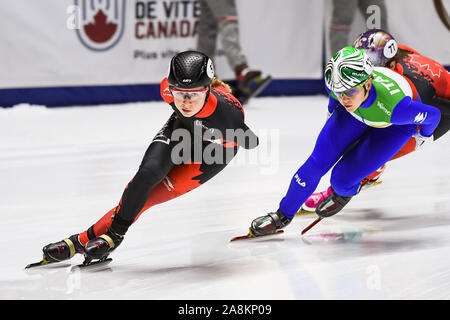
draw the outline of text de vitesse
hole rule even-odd
[[[171,38],[178,38],[194,37],[197,35],[198,19],[200,12],[200,6],[198,1],[189,0],[173,1],[154,1],[136,1],[135,6],[135,35],[136,39],[148,39]]]

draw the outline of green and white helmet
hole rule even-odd
[[[336,92],[342,92],[352,88],[362,83],[368,79],[372,73],[374,67],[367,54],[362,50],[347,46],[335,53],[331,59],[327,63],[324,74],[326,84],[329,90]]]

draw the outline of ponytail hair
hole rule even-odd
[[[219,86],[221,86],[225,88],[228,92],[232,93],[232,90],[230,86],[226,83],[216,77],[213,77],[211,84],[211,88],[215,88]]]
[[[388,61],[385,66],[388,67],[389,67],[390,63],[394,61],[397,63],[403,60],[404,58],[410,54],[413,54],[413,52],[409,50],[405,49],[400,49],[399,47],[398,51],[392,59],[388,60]]]

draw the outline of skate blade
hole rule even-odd
[[[259,236],[255,236],[250,230],[249,233],[246,235],[242,236],[238,236],[231,239],[230,242],[232,242],[240,240],[251,239],[264,237],[273,235],[280,234],[284,232],[284,230],[278,230],[274,232],[269,234]]]
[[[24,268],[27,269],[35,268],[37,267],[44,266],[55,263],[55,262],[50,261],[48,260],[44,257],[41,261],[34,263],[29,264]]]
[[[33,263],[32,263],[28,265],[24,268],[24,271],[29,274],[33,274],[38,273],[51,271],[52,270],[63,269],[71,266],[71,264],[67,261],[44,262],[39,261],[41,262]]]
[[[302,208],[300,208],[300,210],[294,215],[309,215],[315,213],[315,211],[309,211]]]
[[[361,191],[374,187],[382,183],[382,181],[376,181],[375,183],[368,185],[363,186],[361,189]]]
[[[312,223],[302,230],[301,235],[303,236],[305,234],[313,227],[322,220],[324,219],[321,217],[319,217],[312,222]]]
[[[102,269],[106,267],[111,261],[112,263],[112,258],[107,258],[105,259],[104,259],[93,261],[86,262],[86,261],[81,264],[72,267],[71,270],[72,272],[78,270],[86,270],[92,271]]]
[[[25,269],[35,268],[36,267],[43,266],[49,264],[49,262],[44,261],[46,260],[42,260],[39,262],[28,264],[29,265],[25,266]]]

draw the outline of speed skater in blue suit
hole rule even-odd
[[[342,210],[352,197],[358,194],[364,178],[379,168],[395,155],[411,137],[415,137],[418,148],[431,139],[434,131],[439,123],[441,115],[439,109],[421,102],[416,89],[411,81],[391,69],[380,67],[374,67],[368,56],[363,50],[350,47],[345,47],[336,53],[327,63],[324,76],[329,95],[329,110],[331,114],[318,136],[313,152],[293,176],[286,194],[280,202],[278,210],[252,220],[250,234],[254,236],[261,236],[276,232],[289,224],[300,207],[316,189],[322,177],[331,169],[331,193],[315,210],[320,218],[330,217]]]

